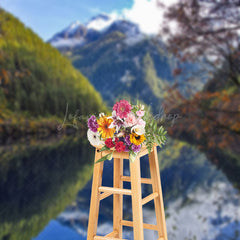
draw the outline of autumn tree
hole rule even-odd
[[[165,23],[161,29],[161,34],[167,37],[168,50],[178,57],[179,62],[192,61],[197,61],[208,73],[221,72],[221,75],[224,80],[230,81],[239,87],[240,81],[239,77],[240,73],[240,0],[179,0],[168,8],[161,3],[159,6],[165,9]],[[174,75],[181,74],[181,69],[175,68]],[[170,27],[174,24],[174,28]]]

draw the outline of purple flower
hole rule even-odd
[[[124,152],[129,152],[129,146],[125,145],[125,149]]]
[[[88,120],[88,125],[89,129],[93,132],[97,132],[97,130],[99,126],[96,120],[96,118],[93,114]]]
[[[127,135],[124,140],[125,140],[126,145],[130,146],[131,144],[130,139],[130,135]]]
[[[133,143],[132,148],[132,150],[135,152],[139,152],[141,148],[141,145],[134,145]]]

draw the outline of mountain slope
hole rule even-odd
[[[4,109],[17,113],[24,113],[28,116],[49,116],[54,115],[62,117],[65,113],[67,103],[72,114],[78,109],[79,114],[87,114],[100,111],[103,107],[103,103],[100,95],[96,92],[94,88],[84,76],[72,66],[71,62],[50,45],[43,42],[31,29],[27,28],[16,18],[2,9],[0,9],[0,97],[1,101],[0,106],[1,110],[0,117],[4,118]]]
[[[73,50],[70,58],[74,66],[82,71],[90,80],[106,101],[112,104],[116,98],[120,98],[123,94],[126,95],[143,100],[146,104],[159,105],[164,94],[164,88],[172,78],[171,75],[171,70],[167,58],[161,53],[161,49],[157,47],[155,43],[150,39],[143,40],[133,45],[126,44],[127,36],[119,31],[114,31],[94,42]]]
[[[124,96],[132,99],[139,98],[148,104],[152,104],[153,109],[157,110],[163,98],[166,86],[172,82],[173,78],[170,64],[170,60],[162,43],[154,37],[146,37],[140,31],[137,25],[125,20],[117,20],[100,30],[89,29],[87,24],[85,25],[81,24],[81,28],[84,27],[85,31],[81,44],[69,45],[63,45],[58,47],[59,51],[61,52],[71,60],[74,66],[82,72],[102,95],[103,99],[111,105],[118,99]],[[68,28],[52,38],[49,42],[56,46],[56,41],[57,37],[59,42],[64,40],[58,37],[70,29]],[[66,37],[65,40],[71,42],[77,41],[76,35]],[[95,38],[88,38],[88,34],[94,31],[99,35]],[[79,29],[80,25],[76,28]]]

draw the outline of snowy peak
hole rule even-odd
[[[101,19],[106,21],[110,19],[111,17],[109,15],[105,14],[101,13],[103,14],[98,14],[97,16],[93,17],[92,17],[90,21],[96,20],[100,20]]]
[[[96,40],[103,35],[115,31],[121,32],[126,35],[126,43],[132,45],[130,44],[134,44],[142,39],[143,35],[140,31],[138,25],[135,24],[129,21],[125,20],[116,19],[108,15],[104,14],[100,14],[90,19],[86,24],[83,24],[78,21],[73,22],[66,28],[60,32],[54,35],[49,41],[53,46],[58,48],[67,47],[71,48],[77,46],[82,46],[82,45]]]
[[[79,27],[80,26],[81,26],[80,20],[79,22],[78,20],[74,22],[69,25],[69,27],[67,27],[66,31],[72,31]]]
[[[133,35],[137,35],[141,33],[140,32],[138,25],[135,24],[129,21],[123,20],[117,20],[115,21],[114,21],[108,29],[107,31],[109,32],[114,31],[119,31],[125,34],[133,36]]]
[[[107,15],[103,14],[101,14],[97,15],[98,16],[92,18],[88,23],[87,21],[86,27],[89,29],[93,29],[99,31],[101,31],[105,29],[111,25],[113,23],[114,19]]]

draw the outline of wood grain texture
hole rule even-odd
[[[165,239],[163,240],[167,240],[167,234],[165,218],[164,208],[162,192],[161,181],[160,176],[158,158],[157,153],[157,149],[156,145],[153,149],[153,150],[149,156],[149,159],[150,171],[153,184],[152,185],[153,192],[158,192],[159,194],[154,200],[155,210],[157,223],[158,229],[158,234],[160,239],[163,238]]]
[[[117,238],[109,237],[99,236],[95,236],[94,239],[95,240],[128,240],[126,239]]]
[[[117,231],[113,231],[108,234],[104,236],[107,237],[112,237],[113,238],[117,236],[118,234],[118,232]]]
[[[151,224],[143,223],[143,228],[146,229],[157,231],[158,231],[158,226],[153,224]],[[122,220],[121,223],[121,225],[131,227],[133,227],[133,223],[132,221]]]
[[[167,234],[162,193],[161,183],[156,145],[155,144],[149,156],[149,163],[151,178],[141,178],[140,163],[140,156],[148,154],[147,148],[143,148],[138,156],[133,163],[129,160],[130,176],[123,176],[123,159],[125,158],[129,159],[128,153],[120,153],[114,152],[113,167],[113,187],[102,186],[102,175],[104,162],[94,164],[91,199],[89,217],[87,240],[118,240],[122,239],[122,226],[128,226],[133,227],[134,236],[134,240],[144,240],[144,235],[143,228],[153,230],[158,232],[158,240],[167,240]],[[96,236],[99,210],[99,201],[113,194],[113,231],[105,236]],[[143,216],[142,209],[143,205],[152,200],[154,200],[155,210],[157,222],[157,225],[143,223]],[[133,221],[129,221],[123,220],[123,195],[132,195],[132,205]],[[152,184],[153,193],[150,194],[142,199],[142,190],[141,185],[142,183],[147,184]],[[109,151],[99,152],[99,148],[96,148],[95,157],[95,162],[103,156],[109,153]],[[123,181],[131,182],[131,189],[123,189]]]
[[[101,162],[97,164],[94,164],[93,177],[92,181],[91,198],[90,208],[89,215],[88,227],[87,240],[93,240],[95,235],[96,235],[98,222],[99,209],[100,197],[100,193],[98,189],[101,185],[102,184],[102,180],[103,166],[104,162]],[[95,162],[102,157],[102,153],[98,152],[96,148],[95,155]]]
[[[141,183],[148,184],[152,184],[152,182],[151,178],[141,178]],[[131,182],[131,178],[128,176],[121,176],[121,180],[124,181]]]
[[[155,198],[159,196],[158,192],[155,192],[147,196],[143,199],[142,200],[142,205],[146,204],[147,203]]]
[[[121,194],[130,195],[132,194],[131,190],[127,189],[118,188],[110,187],[101,186],[100,188],[99,186],[99,192],[103,192],[115,194]]]
[[[132,205],[133,223],[134,239],[137,240],[144,240],[143,223],[142,203],[142,199],[141,182],[140,162],[140,158],[137,157],[134,162],[129,162],[130,168],[131,181],[132,199]]]
[[[113,230],[118,232],[117,237],[121,239],[122,237],[122,226],[120,223],[121,219],[122,221],[123,213],[123,195],[121,194],[114,194],[113,199]],[[114,158],[114,159],[113,186],[114,188],[118,188],[123,189],[123,182],[121,181],[121,177],[123,174],[123,159]]]

